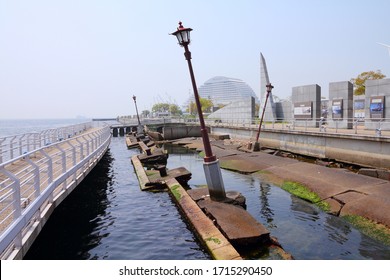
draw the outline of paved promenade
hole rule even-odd
[[[239,151],[238,147],[246,145],[247,140],[235,140],[212,141],[213,152],[219,160],[222,168],[243,173],[252,174],[272,183],[279,185],[286,181],[291,181],[299,183],[305,186],[310,190],[318,194],[322,200],[328,203],[332,214],[343,216],[348,215],[358,215],[369,219],[373,221],[386,226],[390,235],[390,181],[357,174],[345,169],[331,168],[294,159],[272,155],[264,152]],[[175,143],[184,144],[188,147],[200,151],[204,148],[200,139],[188,138],[175,141]]]

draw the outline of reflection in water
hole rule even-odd
[[[115,218],[111,216],[107,208],[110,202],[106,194],[116,192],[112,187],[113,174],[111,170],[111,166],[113,159],[109,150],[101,160],[80,185],[62,202],[61,206],[56,209],[35,242],[26,255],[24,259],[93,259],[98,257],[90,254],[89,251],[100,244],[101,240],[105,238],[110,234],[107,230],[108,226],[114,222]],[[79,248],[87,248],[82,250]]]
[[[292,210],[292,214],[296,217],[297,220],[305,221],[309,220],[313,222],[316,222],[319,218],[319,216],[320,210],[315,207],[314,208],[312,204],[306,203],[302,203],[301,199],[292,195],[291,196],[291,205],[290,209]]]
[[[366,236],[353,227],[343,219],[323,212],[314,205],[287,193],[281,189],[271,185],[270,188],[266,188],[267,198],[265,199],[260,195],[261,199],[259,208],[261,215],[256,217],[259,221],[268,222],[270,218],[268,208],[273,210],[272,222],[273,228],[267,224],[267,226],[273,236],[276,236],[286,251],[290,252],[297,259],[390,259],[390,247],[382,244]],[[259,190],[260,194],[264,193],[264,184],[260,184]],[[266,204],[266,211],[262,210]]]
[[[110,150],[78,187],[59,205],[26,256],[26,259],[134,259],[146,260],[169,259],[210,259],[187,226],[167,192],[155,193],[141,191],[130,159],[134,154],[138,154],[139,150],[128,150],[125,145],[124,138],[118,137],[111,140]]]
[[[364,235],[341,218],[325,213],[316,206],[292,195],[278,187],[261,181],[253,176],[236,173],[230,171],[222,170],[222,174],[226,191],[232,190],[241,192],[246,198],[247,209],[253,217],[266,226],[270,231],[272,236],[276,237],[287,252],[291,253],[296,259],[390,259],[390,246],[386,246]],[[185,166],[193,175],[189,182],[191,186],[205,184],[202,165],[202,159],[183,147],[176,147],[178,155],[171,155],[168,162],[172,167]],[[185,150],[191,154],[185,154]]]
[[[269,196],[271,186],[270,185],[266,183],[260,182],[260,194],[261,212],[260,210],[261,215],[265,217],[266,219],[266,226],[268,229],[276,227],[276,226],[273,222],[273,218],[274,214],[273,210],[270,207],[268,199],[268,194]]]

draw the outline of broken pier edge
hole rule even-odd
[[[182,185],[186,186],[192,175],[188,170],[183,167],[172,169],[166,169],[166,158],[157,157],[150,167],[150,159],[160,154],[154,149],[149,149],[152,145],[147,145],[142,141],[138,141],[138,146],[142,150],[142,154],[133,156],[131,160],[137,175],[139,182],[141,191],[168,189],[183,216],[188,222],[194,231],[195,234],[207,250],[213,259],[222,260],[238,260],[246,258],[250,255],[254,259],[262,258],[271,259],[294,259],[291,255],[285,252],[276,239],[270,236],[270,232],[244,209],[245,205],[245,198],[239,193],[230,191],[226,193],[228,198],[223,202],[218,202],[210,199],[208,188],[201,188],[191,189],[187,191]],[[150,168],[145,171],[145,167]],[[149,160],[145,161],[146,156]]]
[[[141,190],[147,190],[167,188],[184,217],[193,229],[195,234],[207,250],[212,258],[218,260],[239,260],[244,258],[239,252],[244,251],[248,251],[248,248],[255,249],[258,247],[266,247],[272,259],[294,259],[291,255],[285,252],[276,239],[271,237],[268,230],[258,222],[245,210],[241,207],[226,203],[211,201],[209,197],[207,188],[194,189],[186,191],[182,185],[175,177],[175,175],[169,176],[171,170],[180,170],[179,174],[183,173],[182,167],[177,169],[167,170],[167,176],[161,176],[161,170],[155,170],[147,174],[142,164],[136,155],[131,159],[139,181]],[[160,179],[152,180],[153,176]]]
[[[213,259],[220,260],[241,260],[242,258],[226,237],[221,232],[199,207],[193,199],[188,194],[184,188],[178,183],[176,179],[169,179],[166,183],[171,194],[183,215],[195,231],[198,238],[205,247]]]

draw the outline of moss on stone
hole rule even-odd
[[[221,244],[222,243],[220,239],[214,237],[210,237],[204,240],[208,242],[213,242],[217,244]]]
[[[145,173],[147,176],[150,176],[155,174],[155,171],[153,170],[146,170]]]
[[[289,181],[285,181],[281,186],[281,188],[298,197],[305,200],[315,204],[321,208],[324,211],[329,212],[330,208],[329,204],[321,200],[321,198],[315,193],[311,191],[306,187],[303,185],[296,182]]]
[[[208,185],[206,184],[204,185],[196,185],[196,188],[208,188]]]
[[[255,171],[255,175],[266,175],[273,174],[273,173],[267,170],[260,170],[256,172]]]
[[[342,217],[355,227],[360,231],[366,235],[372,238],[381,242],[386,245],[390,245],[390,229],[383,225],[374,222],[368,219],[361,216],[355,215],[346,215]]]
[[[177,185],[174,185],[170,188],[172,193],[178,202],[179,201],[181,201],[179,200],[183,197],[182,196],[179,190],[181,187],[182,186],[175,184]]]
[[[234,163],[234,162],[227,160],[222,160],[224,161],[220,161],[220,167],[223,169],[235,171],[237,171],[237,169]]]
[[[254,172],[252,171],[244,171],[242,167],[242,163],[240,161],[230,160],[222,160],[224,161],[220,161],[220,167],[223,169],[235,172],[242,174],[250,174]]]

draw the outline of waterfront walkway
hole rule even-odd
[[[106,126],[98,128],[89,128],[73,137],[66,139],[60,139],[56,142],[25,153],[0,164],[0,249],[1,259],[21,259],[25,254],[54,210],[73,190],[99,161],[108,149],[111,137],[110,127]]]
[[[355,135],[366,136],[390,137],[390,130],[378,129],[367,129],[364,125],[364,123],[355,123],[352,129],[340,128],[332,127],[327,124],[325,124],[319,127],[306,126],[304,122],[273,122],[264,122],[261,129],[274,130],[281,130],[301,132],[319,132],[325,134]],[[258,124],[253,124],[225,123],[214,123],[210,122],[206,124],[213,127],[246,127],[257,131],[259,126]],[[379,122],[378,125],[379,128]]]
[[[211,142],[213,151],[219,160],[222,168],[242,173],[251,174],[260,177],[263,181],[273,183],[280,186],[287,182],[296,182],[307,187],[310,191],[315,192],[319,196],[321,200],[328,203],[330,207],[329,212],[335,215],[343,216],[352,215],[362,216],[381,225],[387,227],[386,231],[390,234],[390,182],[387,180],[361,175],[345,169],[337,168],[331,168],[290,158],[277,156],[263,152],[254,152],[244,149],[240,151],[240,147],[244,147],[248,140],[230,139],[228,140],[216,140]],[[203,145],[201,139],[189,138],[174,141],[176,144],[185,145],[189,148],[199,151],[203,151]]]

